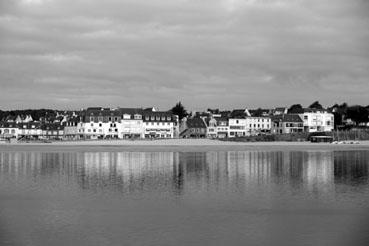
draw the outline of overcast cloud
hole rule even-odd
[[[191,110],[205,109],[210,106],[224,108],[288,106],[294,103],[308,104],[319,99],[323,105],[346,101],[350,104],[369,104],[369,1],[361,0],[196,0],[0,0],[0,108],[77,108],[89,106],[157,106],[162,109],[168,109],[180,99]]]

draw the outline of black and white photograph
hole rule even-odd
[[[365,246],[369,245],[369,0],[0,0],[0,246]]]

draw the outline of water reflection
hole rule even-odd
[[[268,187],[272,184],[290,188],[290,190],[303,190],[317,194],[332,192],[335,184],[346,183],[358,185],[368,183],[369,151],[363,151],[333,152],[329,151],[315,152],[297,152],[229,151],[227,152],[197,152],[193,153],[169,152],[121,152],[51,153],[29,152],[6,152],[0,153],[0,181],[8,185],[29,186],[36,183],[53,182],[54,188],[61,187],[76,188],[93,192],[116,192],[129,193],[147,191],[173,192],[179,195],[189,192],[243,192],[253,187]]]

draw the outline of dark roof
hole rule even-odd
[[[280,115],[274,116],[272,117],[272,121],[289,122],[295,122],[302,123],[303,121],[299,115],[297,114],[283,114],[285,115]]]
[[[160,121],[161,121],[161,117],[165,117],[165,120],[163,121],[168,121],[167,118],[168,117],[170,117],[170,121],[173,121],[174,119],[174,114],[172,112],[168,111],[144,111],[143,114],[143,119],[146,123],[146,121],[151,121],[151,117],[155,117],[155,119],[152,121],[157,121],[156,119],[156,117],[160,117]],[[146,117],[149,117],[147,120]]]
[[[188,119],[187,122],[187,127],[190,128],[206,128],[206,125],[204,121],[200,118],[191,118],[193,119]]]
[[[138,114],[142,115],[144,111],[142,108],[119,108],[118,111],[122,114],[120,115],[127,114],[132,114],[130,115]]]
[[[241,117],[243,118],[247,116],[247,112],[246,114],[245,109],[235,109],[231,112],[230,116],[231,114],[231,117],[235,118],[238,117],[236,118],[241,118]]]
[[[65,127],[59,124],[55,124],[51,123],[49,124],[43,124],[41,127],[42,130],[63,130],[64,128]]]

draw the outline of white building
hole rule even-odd
[[[270,117],[251,117],[247,116],[244,118],[230,118],[228,123],[229,127],[229,132],[228,136],[231,137],[235,137],[248,136],[255,135],[263,133],[270,133],[271,129],[271,121]]]
[[[247,131],[246,128],[247,122],[246,118],[230,118],[228,121],[229,131],[228,136],[231,137],[239,137],[246,136]]]
[[[305,132],[324,132],[333,131],[334,129],[334,115],[326,110],[322,109],[304,109],[303,113],[299,114],[303,121],[304,129]]]
[[[17,124],[15,123],[2,122],[1,124],[0,122],[0,138],[3,139],[14,138],[18,138],[19,130]]]
[[[145,111],[143,115],[144,133],[144,138],[172,138],[174,137],[174,133],[175,125],[177,124],[176,119],[176,118],[172,113],[168,112],[161,112],[155,111],[149,112],[151,111]]]
[[[121,115],[120,127],[118,129],[119,134],[119,138],[143,138],[145,137],[144,132],[143,113],[143,109],[128,108],[120,108],[119,111]]]
[[[270,133],[271,131],[272,124],[271,123],[271,118],[269,117],[246,117],[246,135],[256,135],[262,133]]]

